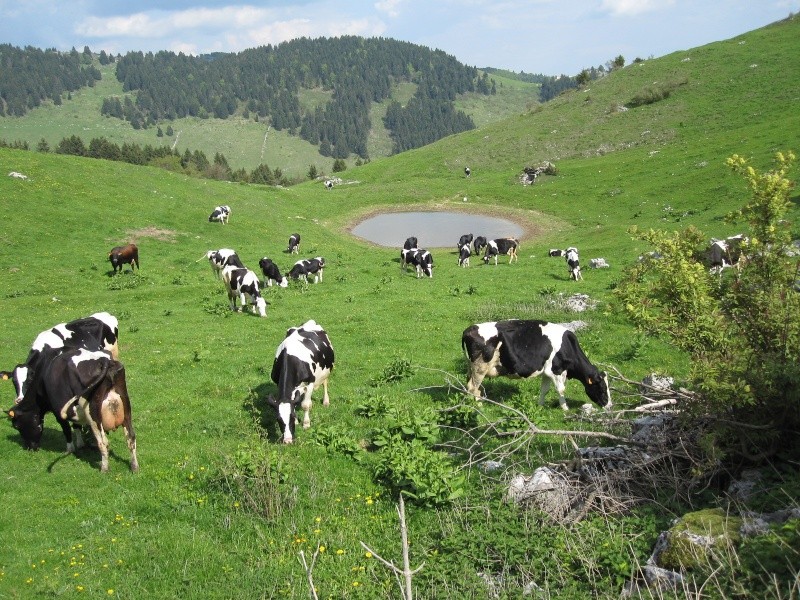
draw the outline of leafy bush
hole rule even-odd
[[[375,431],[372,438],[372,445],[379,448],[395,443],[400,443],[415,440],[431,445],[439,439],[439,428],[437,424],[437,412],[431,408],[423,409],[405,409],[392,406],[385,411],[389,421],[384,427]]]
[[[413,375],[414,370],[409,359],[402,357],[395,357],[383,370],[383,371],[372,379],[370,383],[373,387],[377,387],[383,384],[401,381]]]
[[[417,503],[424,506],[441,506],[463,495],[465,491],[465,477],[459,473],[444,454],[430,449],[421,439],[404,440],[398,437],[388,439],[388,444],[381,449],[375,469],[376,478],[386,484],[396,493],[403,493]]]
[[[744,258],[737,272],[727,277],[712,276],[701,260],[708,243],[704,235],[694,228],[672,233],[632,230],[634,236],[651,243],[663,259],[642,262],[632,267],[615,292],[627,313],[642,329],[669,336],[672,342],[692,355],[692,381],[698,400],[683,406],[684,412],[709,426],[708,452],[722,452],[720,458],[741,458],[758,461],[790,446],[800,421],[800,295],[795,288],[798,271],[797,259],[790,256],[791,228],[785,217],[791,205],[789,195],[794,184],[786,177],[796,157],[791,152],[775,154],[776,168],[761,174],[736,154],[727,160],[728,167],[745,178],[753,197],[743,208],[728,216],[729,221],[745,220],[749,226],[748,239],[743,245]]]

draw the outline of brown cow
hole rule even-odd
[[[132,243],[125,246],[114,247],[109,254],[108,257],[116,274],[118,268],[121,273],[124,264],[130,264],[132,272],[135,265],[138,270],[140,268],[139,263],[138,247]]]

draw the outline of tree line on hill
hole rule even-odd
[[[266,164],[260,164],[249,172],[243,168],[233,171],[223,153],[216,153],[212,161],[200,150],[191,151],[187,149],[182,153],[165,145],[159,146],[146,145],[142,147],[135,143],[123,143],[121,146],[102,137],[92,138],[87,146],[79,136],[72,135],[63,139],[55,146],[54,153],[116,161],[143,166],[152,166],[183,173],[189,176],[246,183],[287,186],[299,181],[290,181],[279,167],[272,169]],[[0,147],[30,151],[30,145],[24,141],[8,141],[0,138]],[[332,172],[340,172],[346,170],[346,164],[343,159],[336,159],[333,164]],[[36,146],[35,150],[39,152],[52,152],[49,145],[43,137]],[[308,179],[314,179],[321,175],[315,165],[311,165],[307,174]],[[360,160],[355,164],[361,164]]]
[[[390,39],[344,36],[337,38],[301,39],[213,57],[195,57],[164,51],[155,53],[130,52],[118,60],[116,74],[125,92],[137,92],[132,106],[126,106],[111,98],[104,106],[104,114],[128,119],[134,127],[151,126],[156,123],[188,116],[226,118],[238,113],[269,122],[274,129],[287,131],[319,146],[321,155],[344,159],[354,154],[367,159],[367,139],[372,125],[369,114],[372,103],[388,100],[394,84],[411,81],[418,86],[412,103],[392,109],[404,115],[387,122],[396,152],[424,144],[449,134],[474,128],[474,123],[464,112],[455,110],[453,102],[458,95],[469,92],[491,94],[496,88],[474,68],[466,66],[444,52]],[[324,104],[313,107],[301,106],[300,89],[321,89],[330,93],[330,99]]]
[[[43,50],[29,46],[22,49],[6,44],[0,44],[0,116],[24,116],[28,110],[38,107],[43,101],[51,100],[57,105],[61,104],[64,96],[83,87],[93,87],[96,81],[101,80],[101,73],[93,64],[93,56],[87,46],[81,54],[74,48],[68,53],[59,52],[54,49]]]

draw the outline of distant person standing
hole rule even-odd
[[[464,172],[466,177],[470,177],[471,171],[469,167],[465,167]]]

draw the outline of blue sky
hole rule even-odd
[[[195,54],[219,51],[234,52],[267,44],[276,44],[298,37],[333,37],[342,35],[379,36],[406,41],[445,51],[469,66],[488,66],[532,73],[576,75],[582,68],[602,65],[620,54],[627,60],[655,57],[736,36],[800,12],[800,0],[458,0],[296,0],[249,2],[233,0],[0,0],[0,43],[41,48],[106,50],[115,54],[135,50],[150,51],[167,50]]]

